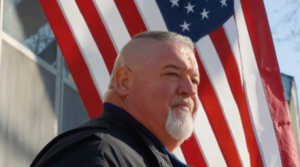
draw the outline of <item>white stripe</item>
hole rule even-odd
[[[203,108],[198,113],[199,117],[197,117],[197,121],[195,123],[195,135],[198,141],[201,145],[201,149],[202,153],[208,164],[219,164],[220,166],[224,166],[225,161],[220,150],[217,142],[211,127],[205,113],[204,112]],[[148,30],[158,30],[167,31],[167,28],[164,21],[159,9],[155,1],[149,0],[135,0],[136,4],[143,19],[146,25]],[[175,153],[176,157],[181,155],[178,155]],[[217,160],[220,162],[215,162],[217,157]],[[211,166],[215,166],[213,165],[208,165]]]
[[[118,54],[122,48],[131,38],[123,21],[114,1],[110,0],[93,0],[93,1],[100,16],[113,43],[117,52]]]
[[[263,153],[264,166],[273,167],[282,167],[281,160],[278,145],[277,139],[275,133],[274,127],[268,106],[268,102],[267,102],[258,68],[250,39],[247,28],[240,2],[239,0],[235,0],[235,15],[238,33],[240,48],[242,59],[243,72],[246,92],[253,122],[255,126],[256,134],[258,136],[260,147]]]
[[[217,53],[209,36],[205,36],[196,43],[196,47],[199,54],[201,60],[210,80],[218,98],[218,100],[221,105],[223,111],[224,117],[225,117],[230,130],[241,160],[243,166],[250,166],[250,160],[247,147],[243,128],[238,108],[235,101],[228,83],[224,70]]]
[[[241,61],[241,57],[239,49],[239,45],[237,39],[237,30],[235,22],[233,15],[223,26],[225,32],[230,44],[231,48],[232,51],[235,59],[235,61],[237,64],[240,76],[241,82],[242,84],[243,82],[242,70]]]
[[[79,48],[88,67],[91,75],[99,94],[102,99],[106,90],[107,92],[110,76],[102,57],[86,24],[74,0],[58,0],[58,3],[68,23]]]
[[[141,15],[148,30],[157,30],[166,31],[167,29],[167,28],[164,21],[159,9],[155,1],[153,0],[135,0],[136,5]]]
[[[185,160],[184,156],[180,147],[176,148],[173,152],[173,154],[182,162],[186,164],[186,160]]]
[[[227,165],[220,149],[212,129],[208,120],[207,116],[201,103],[199,99],[198,98],[199,107],[195,121],[195,123],[194,128],[195,126],[194,133],[196,138],[200,146],[202,153],[203,153],[208,166],[215,167],[226,167]]]

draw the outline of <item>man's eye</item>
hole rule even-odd
[[[196,80],[192,80],[192,81],[195,85],[199,85],[199,82]]]
[[[176,73],[168,73],[165,75],[177,77],[180,75]]]

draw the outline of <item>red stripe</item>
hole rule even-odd
[[[280,72],[270,31],[267,17],[263,1],[261,0],[241,0],[241,3],[245,18],[246,23],[250,37],[256,59],[256,60],[266,95],[277,138],[278,142],[279,149],[283,166],[286,167],[296,166],[300,166],[299,159],[298,160],[297,150],[292,130],[290,116],[287,104],[284,96],[284,92],[281,79]]]
[[[206,167],[209,165],[207,165],[202,153],[200,149],[199,151],[199,146],[195,136],[193,133],[192,136],[186,141],[181,145],[181,148],[185,158],[186,162],[190,165],[196,167]]]
[[[127,28],[132,38],[135,34],[142,32],[141,31],[146,31],[146,27],[143,21],[135,4],[134,1],[126,1],[126,3],[121,0],[115,0],[117,7],[121,14],[122,19],[123,19]],[[181,145],[182,151],[186,160],[188,164],[196,167],[200,167],[207,166],[199,146],[194,135],[192,135],[192,137]]]
[[[217,97],[213,88],[211,84],[208,76],[200,59],[199,55],[196,55],[197,61],[198,62],[201,80],[198,91],[199,97],[206,113],[209,121],[214,133],[218,143],[221,151],[227,164],[227,166],[234,167],[238,167],[242,166],[238,152],[236,148],[232,137],[228,126],[227,124]],[[202,127],[197,127],[200,128]]]
[[[142,32],[147,31],[147,29],[140,15],[139,11],[138,11],[134,2],[135,1],[129,0],[126,1],[122,0],[114,0],[117,7],[121,15],[124,22],[131,37],[133,37],[137,34]]]
[[[221,61],[231,90],[238,107],[242,122],[247,144],[248,152],[249,150],[251,166],[256,167],[263,167],[262,157],[261,156],[255,135],[253,129],[249,111],[244,90],[241,83],[239,71],[238,67],[231,49],[231,47],[223,27],[221,27],[216,30],[210,34],[210,37],[218,54]]]
[[[68,66],[72,74],[72,76],[76,84],[78,91],[91,119],[100,115],[102,110],[102,103],[99,95],[97,90],[95,86],[89,70],[82,55],[74,37],[70,28],[61,10],[57,1],[55,0],[40,0],[41,5],[50,24],[51,28],[60,47],[63,55]]]
[[[98,48],[101,53],[107,68],[110,73],[111,73],[113,68],[114,62],[117,56],[117,53],[108,33],[102,20],[97,10],[95,5],[92,0],[76,0],[77,5],[85,20]]]

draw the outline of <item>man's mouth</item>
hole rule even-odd
[[[177,104],[179,105],[175,105],[171,108],[175,108],[181,110],[185,110],[190,111],[190,109],[188,105],[184,104]]]

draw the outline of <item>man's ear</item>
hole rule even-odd
[[[127,95],[129,90],[129,78],[130,72],[127,68],[121,67],[119,68],[115,71],[114,78],[114,87],[117,92],[121,95]]]

